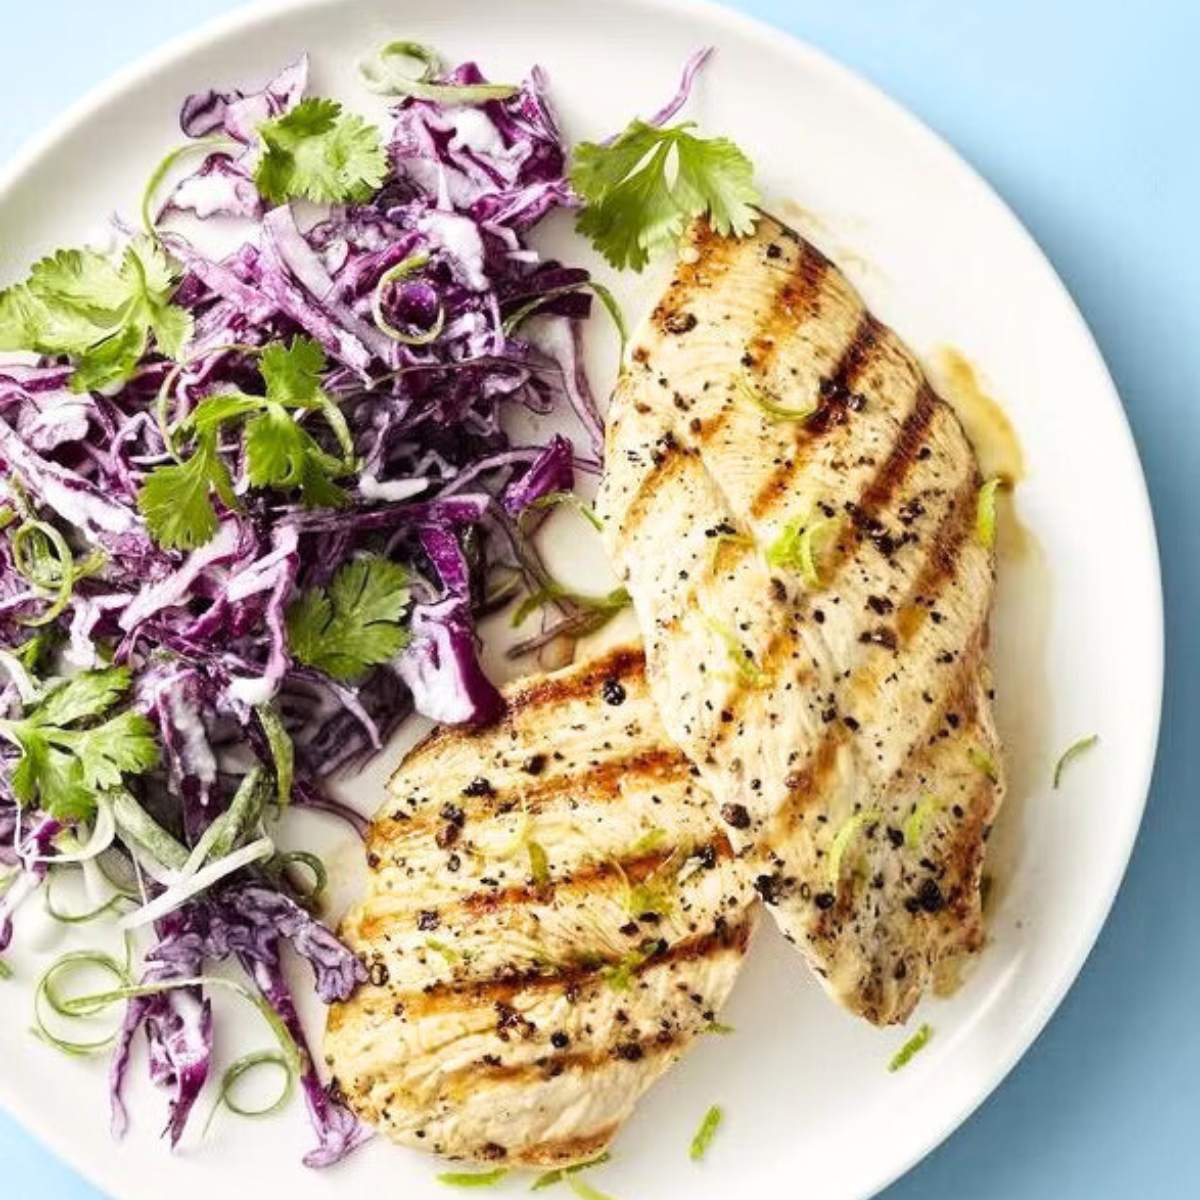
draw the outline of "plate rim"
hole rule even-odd
[[[1151,651],[1154,704],[1151,736],[1139,752],[1141,765],[1137,804],[1126,813],[1130,826],[1119,872],[1114,873],[1091,924],[1037,1006],[1028,1013],[1008,1052],[997,1059],[969,1100],[948,1112],[913,1149],[874,1174],[860,1200],[870,1200],[910,1171],[947,1140],[991,1097],[1038,1039],[1081,974],[1109,918],[1139,836],[1149,798],[1161,737],[1165,674],[1165,621],[1163,580],[1156,525],[1143,463],[1120,394],[1092,329],[1046,252],[1012,207],[974,165],[942,135],[870,79],[784,27],[714,0],[625,0],[631,4],[679,18],[701,14],[710,27],[728,29],[747,39],[793,57],[854,93],[926,147],[941,164],[974,190],[976,197],[1026,245],[1044,280],[1065,304],[1101,370],[1106,402],[1134,464],[1138,497],[1136,520],[1149,555],[1147,586],[1153,629],[1143,631]],[[213,41],[269,24],[288,14],[337,6],[341,0],[252,0],[243,7],[216,16],[175,35],[111,73],[80,96],[46,126],[27,137],[0,171],[0,211],[23,176],[48,157],[102,106]],[[106,1185],[89,1157],[75,1155],[71,1141],[35,1107],[5,1099],[2,1108],[25,1130],[96,1189],[105,1193]]]

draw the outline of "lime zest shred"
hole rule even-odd
[[[970,746],[967,752],[970,763],[978,770],[985,775],[994,783],[999,783],[999,774],[997,766],[991,754],[978,746]]]
[[[550,884],[550,875],[548,859],[545,849],[538,841],[528,840],[526,846],[529,859],[531,877],[535,885],[539,888],[544,888]]]
[[[932,1027],[927,1023],[923,1023],[914,1035],[907,1040],[890,1061],[888,1067],[889,1072],[896,1072],[909,1063],[913,1057],[927,1045],[933,1034]]]
[[[77,1041],[68,1039],[52,1032],[47,1025],[44,1014],[45,1004],[58,1016],[69,1019],[86,1014],[76,1014],[68,1010],[69,1001],[61,996],[56,986],[57,976],[74,969],[86,966],[97,968],[107,973],[123,987],[132,984],[127,968],[110,955],[99,950],[76,950],[62,955],[46,968],[36,982],[33,995],[34,1035],[67,1055],[81,1057],[101,1052],[113,1044],[119,1031],[119,1027],[104,1037],[89,1041]]]
[[[752,655],[732,630],[721,622],[711,618],[706,618],[706,626],[722,641],[728,657],[732,663],[737,680],[747,687],[756,689],[765,687],[769,682],[769,675],[755,663]]]
[[[657,953],[658,941],[644,941],[641,946],[626,953],[618,962],[610,964],[600,969],[600,975],[613,991],[628,991],[638,970]]]
[[[571,1176],[566,1179],[568,1185],[581,1200],[613,1200],[612,1197],[600,1191],[585,1181],[575,1176]]]
[[[754,404],[770,418],[774,421],[792,421],[803,422],[812,417],[818,409],[815,405],[804,409],[794,409],[781,405],[743,375],[735,379],[735,388],[741,396]]]
[[[425,44],[407,40],[397,40],[385,44],[373,58],[362,61],[359,65],[360,82],[368,89],[379,94],[409,96],[421,100],[433,101],[447,105],[476,104],[491,100],[504,100],[516,95],[520,90],[516,85],[487,83],[479,84],[454,84],[433,82],[434,76],[441,70],[442,64],[437,52]],[[390,59],[404,59],[420,65],[419,74],[413,75],[399,69]]]
[[[530,1187],[531,1191],[541,1190],[555,1185],[584,1170],[609,1162],[611,1155],[606,1151],[588,1161],[550,1170],[539,1174]]]
[[[723,1111],[719,1105],[713,1105],[706,1112],[690,1144],[689,1156],[693,1162],[698,1162],[702,1160],[723,1120]]]
[[[104,901],[92,908],[78,913],[70,913],[57,908],[53,899],[53,879],[59,873],[52,868],[47,877],[43,895],[44,907],[47,915],[57,922],[70,925],[85,924],[97,919],[111,911],[122,902],[134,902],[131,897],[121,892],[115,892]]]
[[[12,978],[13,972],[12,967],[4,960],[0,958],[0,980],[7,980]]]
[[[629,338],[628,329],[618,302],[612,292],[605,286],[593,280],[585,280],[553,288],[531,299],[508,315],[502,323],[502,331],[510,335],[527,318],[543,306],[546,302],[582,289],[591,290],[601,302],[611,319],[618,334],[620,345],[618,363],[624,360]]]
[[[734,1034],[736,1031],[734,1026],[716,1021],[711,1021],[702,1028],[700,1032],[703,1034],[726,1036]]]
[[[928,819],[943,808],[942,802],[935,797],[926,794],[921,799],[903,823],[903,832],[905,845],[910,849],[915,848],[919,845]]]
[[[425,947],[442,956],[448,964],[452,965],[458,962],[462,957],[461,953],[447,944],[435,938],[426,938],[424,943]]]
[[[641,856],[649,853],[656,849],[665,840],[667,835],[666,830],[658,826],[653,826],[634,843],[630,851],[631,855],[635,857]]]
[[[417,333],[406,333],[390,323],[384,309],[384,298],[388,287],[425,268],[430,261],[429,254],[414,254],[393,265],[381,275],[376,284],[371,297],[371,309],[373,320],[378,329],[388,337],[405,345],[424,346],[436,341],[441,334],[445,324],[445,309],[440,303],[433,323],[428,328]]]
[[[1099,742],[1099,735],[1093,734],[1079,739],[1067,748],[1060,757],[1055,767],[1053,775],[1053,788],[1058,790],[1065,769],[1077,758]]]
[[[436,1176],[438,1182],[447,1186],[466,1188],[480,1188],[494,1186],[503,1180],[509,1173],[509,1169],[505,1167],[499,1167],[489,1171],[479,1172],[447,1172],[441,1173]]]
[[[572,591],[553,581],[528,595],[514,611],[511,621],[512,628],[519,627],[533,612],[549,603],[561,600],[577,605],[588,611],[602,615],[609,619],[631,603],[627,589],[622,585],[603,595],[591,595]]]
[[[808,587],[817,588],[821,586],[821,575],[817,560],[818,540],[824,541],[840,529],[841,521],[835,516],[812,521],[807,519],[789,521],[768,549],[766,557],[769,565],[777,567],[797,570]]]
[[[988,550],[994,548],[996,533],[996,491],[1007,484],[1003,476],[992,476],[980,488],[977,499],[975,531],[978,543]]]
[[[878,809],[869,809],[852,815],[845,820],[833,838],[829,852],[828,875],[830,884],[836,888],[840,879],[842,862],[845,852],[862,828],[882,820],[882,815]]]

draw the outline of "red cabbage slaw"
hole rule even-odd
[[[277,777],[280,733],[290,744],[290,802],[362,821],[327,795],[323,781],[380,748],[396,725],[413,709],[443,722],[484,722],[498,714],[501,698],[478,664],[475,625],[497,572],[528,573],[531,553],[516,520],[540,497],[572,488],[577,462],[598,463],[602,424],[579,363],[580,325],[591,309],[587,272],[542,259],[525,238],[545,212],[572,203],[563,146],[538,71],[504,98],[460,105],[407,97],[395,105],[387,179],[368,201],[331,207],[306,229],[291,204],[269,206],[254,183],[259,124],[294,110],[305,94],[309,62],[302,56],[257,92],[206,92],[186,99],[180,121],[188,139],[224,139],[170,194],[156,220],[178,212],[253,223],[249,238],[226,258],[208,257],[175,231],[155,228],[180,273],[172,301],[192,315],[195,330],[179,365],[152,349],[120,387],[75,391],[62,355],[0,367],[0,456],[8,472],[8,520],[41,523],[62,533],[74,559],[93,552],[95,569],[75,572],[62,610],[29,633],[47,598],[23,570],[10,538],[0,549],[0,640],[8,649],[4,710],[18,716],[40,686],[43,662],[58,670],[98,668],[110,659],[131,669],[133,706],[150,721],[161,748],[160,767],[124,782],[126,814],[102,852],[115,872],[136,873],[145,899],[169,893],[185,875],[161,847],[171,843],[191,857],[249,779],[232,761],[242,747]],[[122,1093],[134,1034],[146,1031],[152,1080],[169,1091],[171,1144],[179,1140],[210,1069],[213,1014],[198,978],[208,963],[237,959],[299,1048],[303,1088],[319,1141],[306,1163],[332,1163],[363,1139],[363,1129],[319,1081],[280,966],[281,941],[309,959],[322,1000],[346,999],[364,968],[312,915],[276,858],[258,859],[164,911],[124,1019],[110,1068],[115,1133],[127,1125]],[[222,448],[241,503],[220,506],[217,532],[192,550],[163,549],[148,533],[136,500],[147,473],[171,454],[156,408],[177,424],[210,395],[259,391],[258,354],[264,346],[308,338],[324,352],[321,386],[337,402],[352,440],[356,469],[340,507],[305,508],[289,495],[246,487],[235,447]],[[350,683],[298,662],[288,648],[286,608],[299,592],[328,585],[342,565],[367,552],[405,564],[411,575],[410,639],[397,656]],[[20,802],[6,782],[0,792],[0,858],[15,876],[0,904],[0,951],[12,937],[12,912],[42,883],[71,824]],[[521,404],[540,412],[570,406],[579,415],[584,451],[559,434],[542,445],[513,445],[505,431],[505,413]],[[449,86],[482,84],[479,68],[468,62],[438,79]],[[524,319],[537,314],[540,336],[525,336]]]

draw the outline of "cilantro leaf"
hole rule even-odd
[[[753,166],[743,152],[727,138],[697,138],[690,122],[661,129],[635,119],[611,145],[583,142],[575,148],[571,170],[571,184],[586,203],[576,225],[614,267],[641,270],[653,254],[677,240],[687,220],[706,214],[717,234],[745,236],[754,226],[759,195],[753,183]]]
[[[217,532],[218,518],[210,494],[214,487],[228,508],[236,508],[237,504],[228,470],[218,453],[215,429],[200,433],[193,455],[183,463],[157,467],[144,481],[138,493],[138,506],[155,541],[162,547],[172,549],[193,549],[208,542]]]
[[[272,343],[265,347],[260,358],[260,369],[270,399],[280,404],[304,407],[314,407],[319,405],[324,395],[321,388],[321,375],[326,367],[326,356],[320,344],[312,338],[296,336],[289,347],[282,342]]]
[[[137,239],[127,246],[119,262],[89,249],[62,249],[34,264],[27,280],[0,293],[0,349],[70,356],[79,359],[70,387],[79,392],[121,383],[133,375],[152,334],[159,353],[178,359],[192,331],[192,315],[170,302],[178,275],[161,248],[147,239]]]
[[[376,555],[354,559],[339,570],[327,589],[314,589],[302,594],[288,609],[287,625],[290,650],[296,659],[341,680],[351,680],[361,675],[369,666],[388,661],[407,644],[409,633],[402,620],[409,603],[408,574],[402,566]]]
[[[333,478],[345,470],[345,464],[339,459],[325,452],[310,434],[289,415],[282,405],[268,400],[264,411],[247,423],[245,434],[247,477],[253,486],[267,486],[282,490],[299,488],[306,506],[340,507],[346,500],[345,492],[333,482]]]
[[[158,750],[148,718],[130,709],[99,723],[71,729],[81,722],[92,722],[107,713],[128,691],[131,676],[126,668],[109,668],[80,673],[53,690],[22,719],[0,721],[0,734],[19,748],[20,756],[8,779],[14,795],[23,803],[38,802],[49,814],[61,818],[87,817],[95,808],[94,792],[121,786],[123,774],[143,773],[158,761]]]
[[[388,170],[387,156],[377,129],[355,114],[344,113],[339,102],[310,97],[282,116],[262,123],[257,129],[265,148],[254,174],[259,191],[272,203],[281,203],[300,197],[320,203],[364,202],[382,186]]]
[[[35,724],[64,726],[79,720],[101,716],[106,712],[127,692],[131,682],[131,673],[127,667],[111,667],[80,673],[70,678],[47,694],[26,718]]]

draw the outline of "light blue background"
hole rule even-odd
[[[1200,244],[1200,135],[1200,4],[1187,0],[740,0],[738,6],[802,36],[875,81],[949,139],[998,188],[1049,254],[1091,325],[1123,395],[1150,483],[1166,578],[1168,657],[1165,719],[1157,773],[1144,829],[1112,917],[1084,972],[1051,1025],[1002,1087],[951,1140],[887,1193],[887,1200],[1097,1200],[1200,1196],[1195,1149],[1200,1130],[1200,822],[1196,788],[1200,748]],[[0,156],[7,156],[85,90],[169,37],[239,5],[229,0],[6,0],[0,59]],[[0,1114],[0,1187],[6,1195],[79,1199],[97,1194]],[[1121,546],[1113,544],[1113,571],[1121,570]]]

